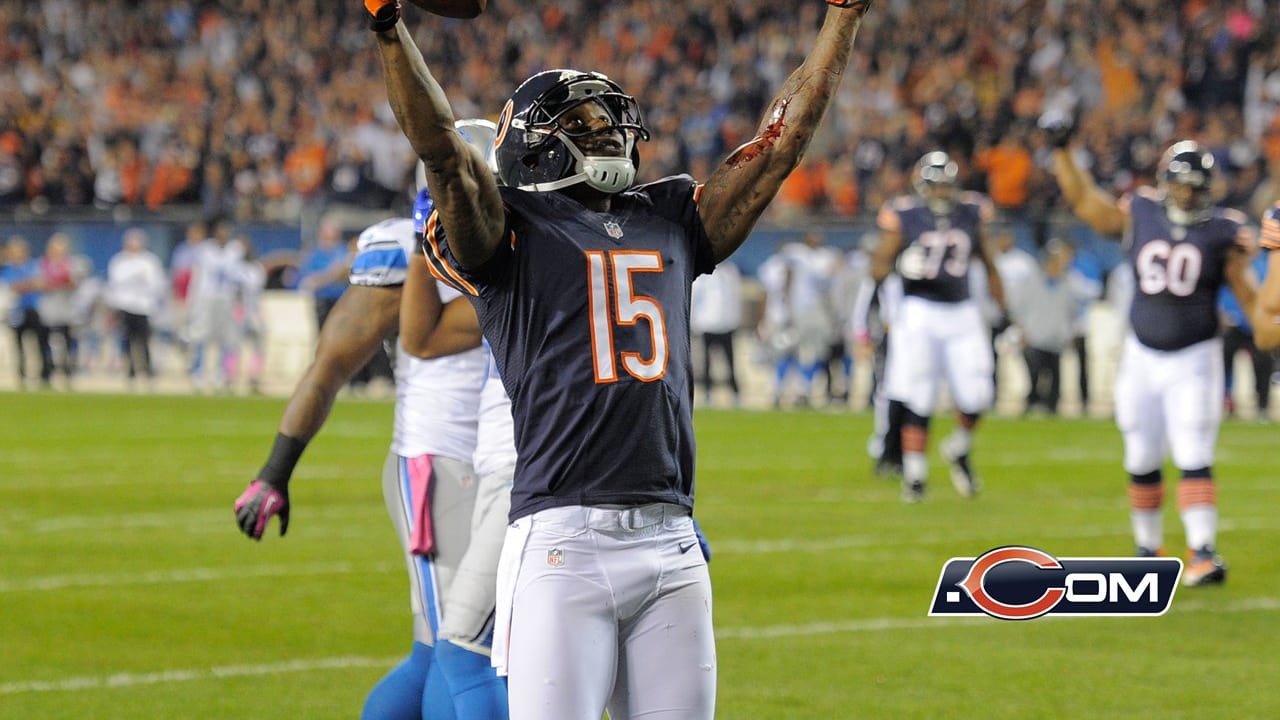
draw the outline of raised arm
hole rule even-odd
[[[455,120],[445,93],[431,73],[404,23],[399,20],[399,0],[368,0],[366,7],[372,15],[370,26],[375,32],[383,65],[388,98],[400,127],[425,166],[428,186],[440,215],[450,249],[460,264],[469,268],[479,267],[491,257],[501,238],[505,219],[496,181],[481,154],[469,146],[455,127]]]
[[[743,242],[788,175],[798,164],[824,114],[849,62],[856,33],[871,0],[851,0],[839,4],[829,1],[830,6],[815,43],[802,65],[793,72],[772,102],[755,138],[737,149],[713,172],[702,191],[699,203],[700,218],[710,238],[717,262],[729,257]]]
[[[1059,147],[1052,152],[1053,171],[1065,200],[1072,211],[1077,217],[1103,235],[1117,237],[1123,233],[1127,218],[1116,199],[1099,188],[1088,173],[1078,166],[1066,147]]]
[[[1267,260],[1267,273],[1257,294],[1251,319],[1257,347],[1265,351],[1280,348],[1280,249],[1272,249]]]

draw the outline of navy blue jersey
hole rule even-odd
[[[1168,218],[1162,195],[1152,188],[1140,188],[1128,198],[1129,224],[1126,240],[1128,257],[1133,269],[1136,290],[1130,309],[1130,324],[1137,339],[1145,346],[1162,351],[1178,350],[1216,336],[1219,329],[1218,294],[1225,281],[1225,267],[1229,252],[1250,241],[1245,217],[1237,211],[1216,207],[1208,219],[1190,226],[1175,226]]]
[[[685,175],[632,189],[613,198],[611,213],[598,213],[560,193],[501,188],[507,223],[498,251],[483,267],[467,272],[452,257],[436,214],[429,220],[425,249],[434,273],[460,288],[472,300],[512,404],[518,458],[511,501],[510,520],[547,508],[568,505],[674,503],[692,508],[694,479],[689,313],[691,285],[696,276],[714,270],[714,255],[697,212],[698,185]]]
[[[882,207],[877,222],[881,230],[900,233],[902,238],[901,252],[923,253],[923,276],[918,278],[903,278],[903,294],[941,302],[954,303],[969,299],[969,269],[975,253],[980,252],[981,227],[993,217],[994,211],[989,201],[977,193],[965,192],[946,215],[935,214],[919,196],[903,196],[893,199]]]

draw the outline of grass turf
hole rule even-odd
[[[712,543],[719,659],[718,718],[787,718],[1280,717],[1280,695],[1272,691],[1280,576],[1276,430],[1240,422],[1223,425],[1217,466],[1223,524],[1219,545],[1232,570],[1225,588],[1180,589],[1168,614],[1159,618],[1042,619],[1023,623],[925,617],[944,560],[1007,544],[1029,544],[1059,556],[1128,555],[1131,549],[1118,434],[1109,422],[989,419],[980,430],[975,457],[986,491],[972,502],[955,496],[935,452],[929,497],[923,505],[903,506],[896,485],[873,477],[863,447],[871,419],[859,414],[699,411],[699,518]],[[342,400],[295,473],[291,533],[255,545],[236,531],[230,506],[268,450],[283,400],[51,394],[0,394],[0,686],[0,718],[224,718],[267,715],[311,719],[357,717],[366,691],[410,646],[406,581],[377,481],[390,434],[390,403]],[[1166,545],[1181,546],[1181,527],[1171,507],[1166,516]]]

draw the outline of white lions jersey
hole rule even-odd
[[[395,364],[395,376],[397,396],[392,446],[393,452],[406,458],[429,454],[470,461],[476,448],[481,392],[487,373],[486,355],[482,347],[439,359],[425,360],[409,355],[397,341]],[[412,219],[388,219],[361,232],[349,279],[352,285],[375,286],[398,286],[403,284],[415,239]],[[447,303],[459,297],[460,293],[448,285],[437,282],[442,302]]]
[[[514,428],[510,400],[503,385],[487,341],[483,345],[488,365],[488,370],[480,398],[478,437],[473,463],[477,475],[481,477],[506,468],[513,468],[516,463],[516,451],[514,443]]]
[[[232,300],[242,286],[243,264],[246,250],[239,241],[232,239],[222,246],[212,239],[201,242],[197,249],[192,271],[192,276],[189,293],[192,301],[196,303],[207,300]]]

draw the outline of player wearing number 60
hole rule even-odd
[[[733,153],[703,184],[685,175],[635,187],[636,144],[650,137],[637,102],[603,74],[570,70],[543,71],[522,83],[499,114],[496,153],[501,189],[480,154],[469,149],[454,129],[449,102],[403,24],[395,0],[367,0],[391,103],[400,126],[423,161],[436,209],[428,223],[424,247],[434,273],[470,297],[511,400],[518,457],[507,533],[499,569],[493,664],[508,676],[512,720],[597,720],[606,708],[614,720],[642,717],[699,720],[713,718],[717,661],[713,638],[710,582],[690,517],[694,495],[694,446],[688,317],[691,283],[737,249],[802,155],[847,68],[854,39],[869,1],[832,3],[807,57],[772,101],[757,137]]]
[[[1214,206],[1210,197],[1214,157],[1193,141],[1181,141],[1168,148],[1159,166],[1158,188],[1142,187],[1118,200],[1101,190],[1067,150],[1069,131],[1050,132],[1058,148],[1053,152],[1054,173],[1074,214],[1099,232],[1110,237],[1123,237],[1136,288],[1129,315],[1131,331],[1126,339],[1115,384],[1115,416],[1124,440],[1124,466],[1129,475],[1129,495],[1133,533],[1139,555],[1162,555],[1163,533],[1161,514],[1164,492],[1161,471],[1166,447],[1181,475],[1178,487],[1178,504],[1189,555],[1182,583],[1189,586],[1221,583],[1227,569],[1215,550],[1218,519],[1213,463],[1224,390],[1223,357],[1216,300],[1221,286],[1228,285],[1247,316],[1251,316],[1255,299],[1254,280],[1248,270],[1249,249],[1254,240],[1243,213]]]

